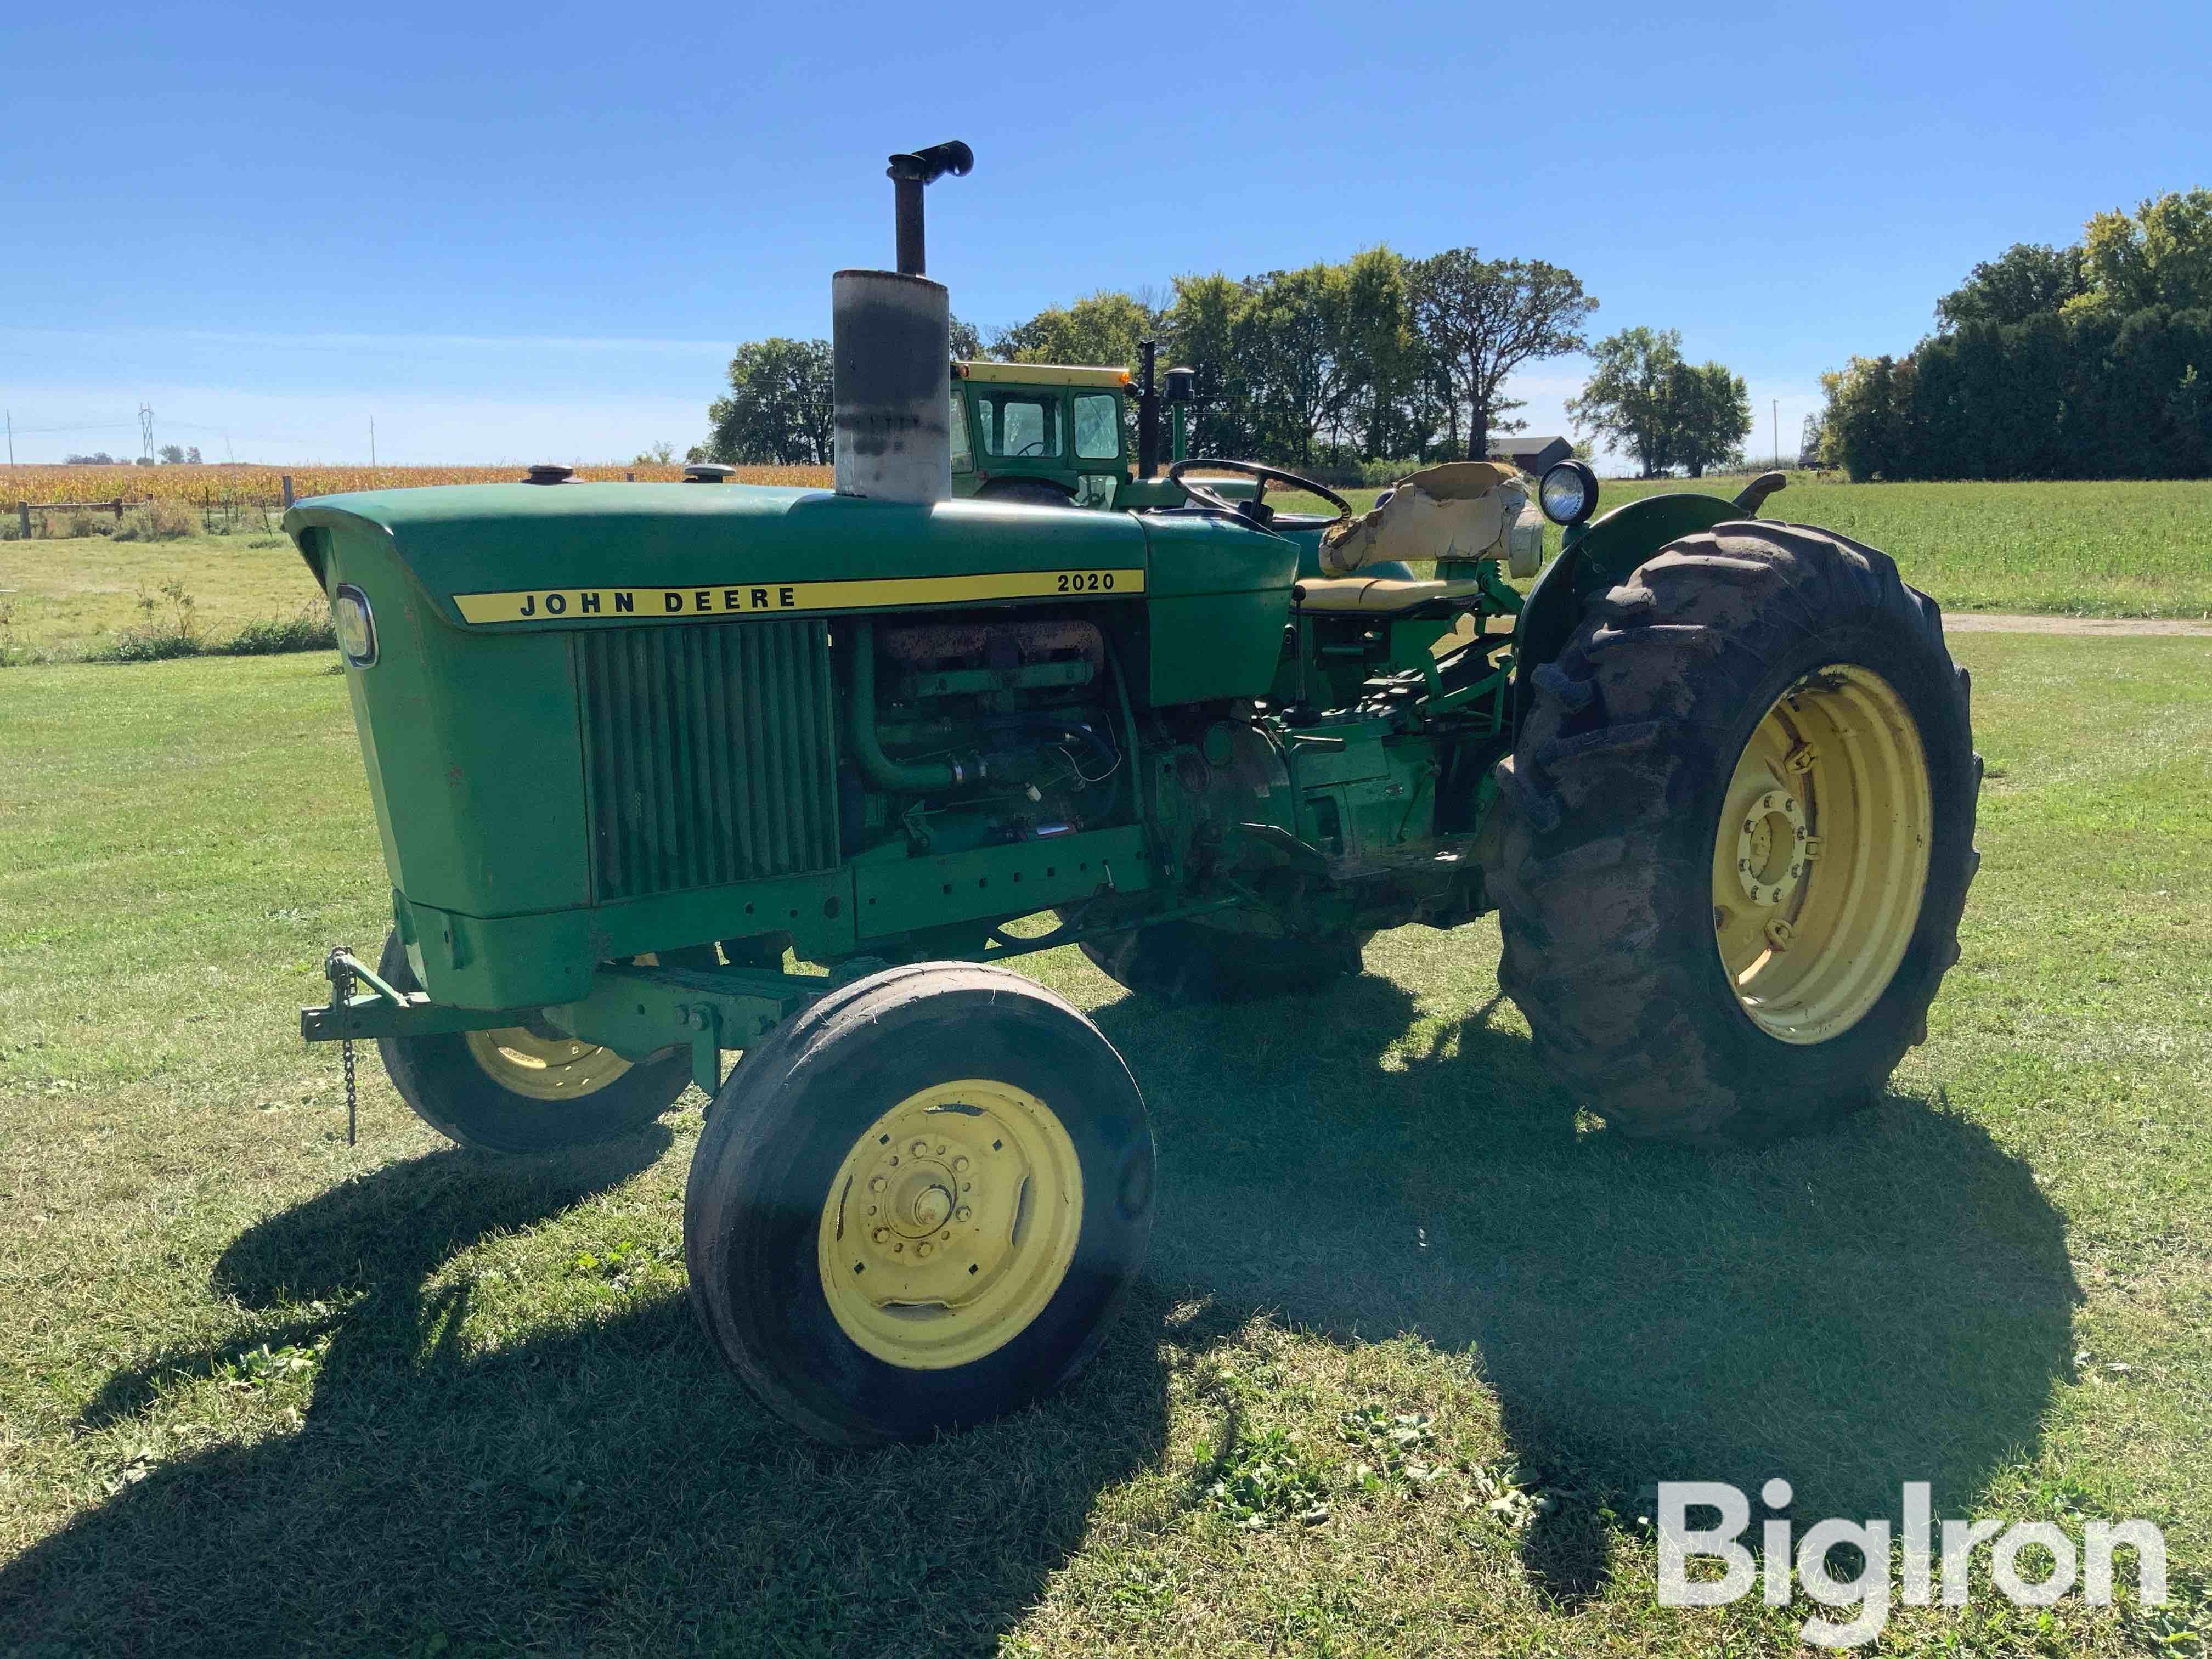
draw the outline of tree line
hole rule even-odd
[[[1486,455],[1493,439],[1524,429],[1505,383],[1523,364],[1591,349],[1583,330],[1598,304],[1571,271],[1540,260],[1485,258],[1472,246],[1414,258],[1379,246],[1345,260],[1233,279],[1221,273],[1179,276],[1161,294],[1102,290],[988,331],[954,319],[955,356],[1136,368],[1140,341],[1158,340],[1161,362],[1193,368],[1198,400],[1190,438],[1194,453],[1260,458],[1310,471],[1392,459],[1427,461]],[[1632,446],[1649,471],[1680,465],[1697,470],[1732,455],[1751,424],[1742,382],[1715,363],[1694,370],[1680,360],[1679,336],[1633,329],[1595,347],[1601,365],[1629,352],[1645,380],[1595,380],[1575,406],[1578,422],[1597,436],[1634,431]],[[778,337],[744,344],[730,364],[727,392],[709,406],[710,436],[690,458],[728,462],[822,463],[830,460],[832,422],[829,342]]]
[[[1822,375],[1826,405],[1808,422],[1803,448],[1860,479],[2192,477],[2212,475],[2212,191],[2201,188],[2148,198],[2131,214],[2117,209],[2092,216],[2080,242],[2061,248],[2022,243],[1980,264],[1936,307],[1939,329],[1905,356],[1851,357],[1844,369]]]

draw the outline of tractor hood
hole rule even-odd
[[[309,498],[288,511],[283,525],[327,591],[333,541],[380,544],[446,621],[472,631],[510,633],[623,622],[1043,599],[1070,592],[1141,598],[1149,562],[1146,528],[1127,514],[1040,510],[969,500],[915,504],[866,500],[817,489],[701,484],[514,484],[417,488]]]

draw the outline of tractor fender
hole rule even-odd
[[[1666,545],[1682,538],[1753,516],[1742,505],[1718,496],[1680,491],[1629,501],[1584,526],[1569,527],[1559,555],[1541,572],[1525,600],[1517,623],[1513,704],[1516,726],[1533,702],[1534,673],[1557,658],[1580,624],[1588,606]]]

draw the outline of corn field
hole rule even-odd
[[[526,469],[520,464],[489,466],[332,466],[48,465],[18,465],[7,471],[0,492],[6,499],[56,504],[172,501],[185,504],[274,502],[281,498],[283,476],[290,474],[297,497],[360,490],[521,480]],[[829,466],[759,466],[738,467],[733,482],[829,488],[832,479]],[[579,465],[576,476],[591,481],[620,481],[631,475],[639,482],[674,482],[682,477],[680,465]]]

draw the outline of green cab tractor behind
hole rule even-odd
[[[1881,553],[1829,532],[1757,517],[1771,477],[1732,501],[1685,492],[1598,514],[1589,469],[1462,461],[1413,474],[1365,514],[1281,515],[1267,489],[1322,486],[1240,460],[1176,461],[1173,504],[1073,511],[956,497],[945,385],[946,294],[920,273],[920,193],[965,147],[897,156],[902,270],[836,275],[837,488],[521,483],[397,490],[303,501],[285,525],[332,604],[391,886],[394,926],[377,964],[333,952],[334,997],[301,1016],[311,1040],[376,1040],[396,1090],[422,1118],[465,1146],[519,1154],[635,1131],[696,1083],[712,1100],[684,1200],[692,1297],[710,1338],[760,1398],[810,1434],[842,1444],[923,1437],[1036,1399],[1084,1364],[1143,1261],[1154,1203],[1154,1145],[1137,1079],[1096,1025],[1006,963],[1068,944],[1138,996],[1169,1002],[1309,994],[1359,969],[1368,939],[1403,925],[1455,931],[1495,912],[1504,938],[1500,976],[1557,1083],[1626,1133],[1721,1146],[1816,1127],[1881,1091],[1951,965],[1969,879],[1979,763],[1937,611]],[[1225,471],[1251,481],[1241,500],[1203,482]]]
[[[1141,374],[1115,368],[955,361],[951,365],[951,490],[954,496],[1047,506],[1128,509],[1186,506],[1189,499],[1181,484],[1158,475],[1160,397],[1155,383],[1152,342],[1143,343]],[[1169,369],[1165,408],[1170,422],[1170,453],[1176,461],[1186,459],[1188,416],[1194,400],[1193,370]],[[1249,499],[1254,489],[1249,479],[1208,479],[1218,494],[1232,500]],[[1133,457],[1125,407],[1133,399],[1138,441]]]

